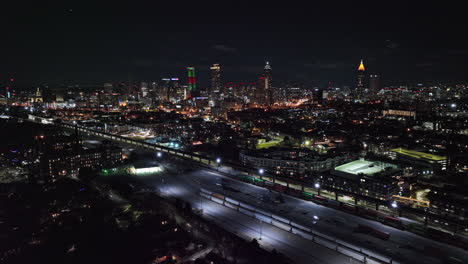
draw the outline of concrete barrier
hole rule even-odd
[[[201,196],[207,199],[211,199],[211,195],[206,194],[204,193],[200,193]]]
[[[228,197],[227,197],[224,199],[230,203],[237,205],[241,204],[240,203],[239,201],[232,199]]]
[[[303,230],[301,231],[305,231],[310,233],[313,231],[309,228],[304,226],[297,223],[291,221],[290,223],[293,227]]]
[[[287,224],[290,224],[291,221],[290,220],[283,217],[272,214],[272,218],[276,220],[280,221]]]
[[[335,242],[340,245],[340,246],[349,248],[357,252],[360,252],[361,248],[338,239],[336,239]]]
[[[273,225],[279,228],[289,232],[291,231],[291,226],[280,221],[274,220],[272,220],[272,225]]]
[[[364,255],[349,249],[338,246],[337,251],[342,254],[350,257],[360,261],[363,262],[367,258]]]
[[[293,227],[291,230],[292,233],[300,236],[306,239],[311,240],[313,239],[313,235],[309,233],[299,229]]]
[[[225,201],[224,205],[227,207],[232,208],[230,209],[238,210],[238,205],[233,204],[229,202]]]
[[[318,236],[315,236],[314,239],[315,242],[330,249],[335,250],[336,250],[337,246],[337,244],[335,242],[331,241],[328,240]]]
[[[213,194],[214,193],[206,189],[202,188],[200,188],[200,191],[203,193],[205,193],[209,195]]]
[[[256,209],[255,212],[258,213],[262,214],[266,216],[271,217],[272,214],[271,213],[260,209]]]
[[[255,212],[254,217],[257,219],[263,222],[271,224],[272,223],[272,219],[269,217],[262,214],[256,213]]]
[[[224,204],[224,200],[211,196],[211,200],[215,202],[220,204]]]
[[[244,214],[248,215],[252,217],[255,217],[255,213],[253,211],[246,209],[245,209],[241,207],[239,207],[239,212],[243,213]]]
[[[243,203],[239,203],[240,206],[244,208],[252,211],[256,211],[256,208],[247,204]]]

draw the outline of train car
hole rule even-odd
[[[314,201],[321,204],[327,204],[327,199],[324,197],[317,195],[313,195]]]
[[[404,230],[405,228],[401,220],[401,219],[389,216],[383,216],[382,218],[382,222],[387,225],[400,229]]]
[[[356,213],[357,211],[357,210],[356,206],[350,204],[342,203],[341,204],[341,210],[347,212],[352,213]]]
[[[338,209],[342,208],[341,207],[341,202],[331,199],[328,199],[327,202],[327,204],[331,207]]]
[[[390,233],[375,229],[374,230],[372,233],[372,235],[383,240],[387,240],[389,239],[391,234]]]
[[[286,188],[287,187],[279,184],[274,184],[273,189],[274,190],[281,193],[285,192]]]
[[[387,240],[390,238],[391,234],[374,228],[369,226],[363,225],[358,225],[358,226],[355,231],[361,233],[367,234],[381,239],[383,240]]]

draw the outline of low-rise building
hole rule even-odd
[[[370,161],[362,159],[359,159],[334,168],[329,172],[321,174],[319,182],[322,188],[333,190],[351,195],[355,194],[360,196],[369,197],[374,199],[389,200],[395,195],[399,194],[400,190],[396,177],[401,173],[401,169],[397,166],[393,164],[376,161]]]
[[[95,169],[113,165],[121,161],[122,159],[122,152],[121,148],[115,147],[99,147],[101,148],[74,150],[75,151],[67,150],[44,154],[41,158],[41,172],[43,177],[53,180],[65,176],[70,176],[74,177],[78,176],[80,168],[91,168]]]
[[[270,173],[281,174],[291,176],[300,176],[323,171],[329,170],[341,164],[345,163],[348,159],[346,156],[339,156],[333,157],[325,155],[319,155],[315,152],[305,148],[287,149],[270,148],[268,149],[244,151],[240,153],[240,159],[243,165],[248,167],[262,169],[266,170]]]

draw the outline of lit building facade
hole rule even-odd
[[[364,89],[365,85],[365,68],[363,62],[363,60],[361,60],[359,67],[358,66],[356,89],[358,93],[362,93]]]
[[[194,93],[196,93],[196,83],[195,72],[195,68],[193,67],[187,67],[188,80],[187,81],[188,97],[190,98],[194,97]]]
[[[210,69],[210,83],[209,87],[208,94],[207,94],[210,99],[210,100],[219,99],[223,93],[223,90],[221,84],[221,68],[219,64],[213,64],[213,65]]]

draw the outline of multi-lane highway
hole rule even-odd
[[[218,218],[229,230],[236,226],[244,233],[253,236],[260,229],[254,219],[241,214],[233,210],[216,204],[207,200],[203,201],[198,194],[201,187],[250,204],[256,207],[290,219],[307,226],[320,233],[336,238],[363,249],[402,263],[440,263],[440,259],[445,255],[453,256],[468,262],[468,255],[464,250],[421,237],[414,234],[397,229],[336,210],[313,203],[292,197],[284,196],[284,203],[280,204],[274,203],[274,198],[277,194],[263,188],[234,180],[212,171],[201,169],[196,169],[190,172],[180,173],[164,174],[143,178],[147,185],[155,187],[170,195],[176,196],[191,203],[196,207],[203,206],[203,210],[210,216]],[[359,224],[366,225],[391,234],[390,240],[384,240],[354,231]],[[309,252],[313,252],[311,246],[319,246],[296,237],[293,241],[287,241],[288,248],[283,247],[284,253],[292,247]],[[264,224],[264,228],[275,230],[275,237],[278,239],[276,245],[281,245],[281,240],[291,236],[292,234]],[[181,168],[182,164],[165,164],[169,168]],[[289,252],[291,256],[298,252]],[[319,262],[323,263],[336,263],[334,262]],[[319,252],[324,252],[324,247]]]

